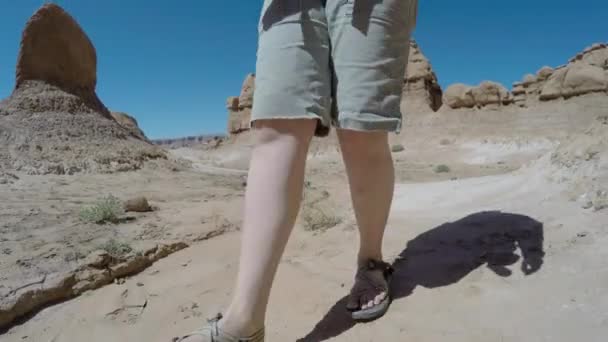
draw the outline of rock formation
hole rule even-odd
[[[127,129],[136,137],[142,140],[148,140],[143,131],[139,128],[137,120],[133,117],[125,113],[121,112],[111,112],[112,117],[123,127]]]
[[[96,81],[96,52],[90,40],[74,19],[60,7],[54,4],[45,4],[28,21],[23,32],[16,70],[15,88],[12,94],[0,103],[0,169],[12,169],[33,174],[55,173],[60,174],[86,171],[99,172],[125,171],[140,168],[145,160],[166,157],[162,150],[148,142],[140,130],[134,131],[133,127],[124,128],[121,124],[136,127],[136,122],[126,117],[114,118],[95,93]]]
[[[405,79],[403,99],[403,109],[405,114],[412,113],[426,113],[436,111],[442,106],[442,90],[438,82],[437,76],[434,72],[430,63],[421,50],[417,43],[413,39],[410,43],[410,49],[406,75]]]
[[[255,74],[248,74],[245,79],[242,86],[240,97],[229,97],[227,100],[227,107],[229,114],[228,130],[229,134],[236,134],[249,129],[249,124],[251,116],[251,111],[253,104],[253,96],[255,88]]]
[[[543,67],[535,75],[529,74],[525,76],[522,81],[513,84],[513,92],[515,103],[522,107],[532,105],[542,101],[548,101],[562,98],[566,99],[576,96],[592,93],[608,93],[608,46],[604,44],[595,44],[569,60],[568,64],[553,69],[549,67]]]
[[[499,83],[486,81],[477,86],[470,86],[458,83],[448,87],[444,95],[444,101],[449,107],[454,109],[463,108],[471,108],[475,107],[480,108],[488,106],[497,107],[510,104],[513,100],[511,95],[507,89]]]
[[[39,9],[29,20],[23,32],[21,41],[16,70],[16,90],[28,86],[28,81],[43,81],[48,84],[59,88],[67,93],[75,95],[79,98],[90,108],[109,118],[110,114],[95,93],[97,60],[95,48],[86,34],[72,17],[57,5],[48,4]],[[35,103],[30,109],[38,111],[58,109],[53,103]],[[73,109],[67,106],[67,110]]]

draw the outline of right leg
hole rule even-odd
[[[288,239],[294,225],[301,201],[306,157],[309,144],[314,132],[317,121],[308,119],[264,120],[256,122],[256,133],[259,141],[253,152],[250,167],[246,194],[243,233],[238,278],[232,302],[223,321],[224,330],[238,335],[247,336],[263,326],[269,296],[276,270]]]
[[[317,120],[305,119],[288,119],[286,120],[261,120],[256,122],[254,132],[257,141],[252,153],[248,178],[248,184],[245,197],[245,208],[238,276],[235,291],[226,314],[219,324],[223,332],[233,336],[251,336],[264,327],[265,316],[269,297],[274,277],[281,257],[295,222],[301,201],[306,157],[310,141],[314,133]],[[209,340],[199,335],[192,335],[182,341],[193,342],[208,342]]]

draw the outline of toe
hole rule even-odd
[[[375,297],[374,301],[374,305],[377,305],[381,303],[386,297],[386,292],[383,292],[379,294],[379,295]]]

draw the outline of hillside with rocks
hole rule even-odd
[[[59,6],[52,4],[45,4],[28,21],[23,31],[16,69],[15,88],[11,95],[0,102],[0,168],[25,172],[32,174],[71,174],[81,172],[108,172],[134,170],[142,167],[146,160],[167,158],[163,151],[149,143],[133,119],[123,115],[113,116],[96,94],[96,51],[91,41],[75,20]]]

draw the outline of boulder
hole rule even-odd
[[[443,102],[451,108],[455,109],[460,108],[471,108],[475,106],[475,101],[473,96],[472,87],[461,83],[457,83],[449,86],[446,90],[443,96]]]
[[[483,81],[479,86],[472,88],[472,93],[475,105],[480,107],[489,105],[496,104],[500,105],[505,104],[512,102],[512,98],[510,94],[506,88],[500,84],[495,82]]]

